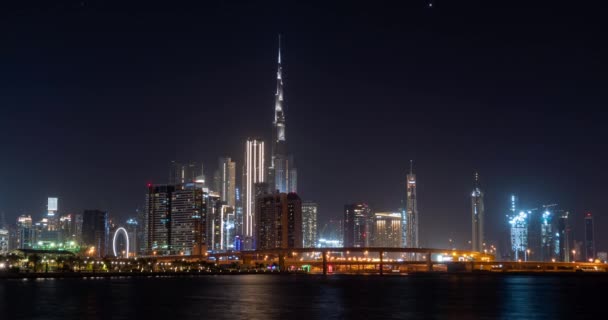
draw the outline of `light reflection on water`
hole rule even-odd
[[[24,280],[0,280],[0,319],[204,319],[228,318],[233,319],[303,319],[401,318],[498,319],[581,318],[599,315],[603,306],[601,296],[592,294],[594,288],[603,287],[608,283],[608,277],[512,276],[459,276],[455,275],[403,277],[355,276],[317,276],[239,275],[166,278],[60,279]]]

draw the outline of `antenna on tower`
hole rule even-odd
[[[410,160],[410,174],[414,173],[413,172],[413,160]]]

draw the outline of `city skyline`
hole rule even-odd
[[[105,81],[113,78],[96,69],[93,74],[102,76],[99,83],[89,78],[81,87],[70,81],[83,75],[72,70],[71,76],[61,77],[50,63],[39,62],[50,78],[78,91],[74,96],[58,84],[45,86],[37,72],[26,68],[26,62],[9,53],[6,61],[22,67],[7,70],[6,76],[15,78],[16,82],[6,87],[3,104],[12,107],[0,123],[5,136],[16,139],[5,144],[6,156],[3,160],[0,207],[10,222],[23,212],[34,217],[46,212],[45,198],[56,195],[62,204],[61,214],[78,213],[87,208],[98,208],[123,219],[135,215],[135,209],[142,206],[146,182],[165,184],[167,163],[174,159],[212,164],[222,155],[234,157],[238,169],[243,164],[242,147],[246,136],[260,136],[268,141],[274,87],[276,33],[284,34],[284,60],[289,96],[290,149],[298,159],[300,194],[320,204],[320,221],[340,217],[344,204],[365,201],[375,210],[390,211],[398,209],[405,192],[403,184],[409,159],[415,159],[418,177],[421,245],[446,248],[448,237],[464,242],[470,238],[470,171],[475,168],[483,174],[487,229],[492,235],[504,230],[509,194],[516,193],[527,207],[556,202],[569,209],[577,240],[583,237],[583,213],[592,212],[600,229],[605,208],[601,196],[603,173],[593,174],[606,151],[597,148],[602,140],[600,114],[579,115],[574,128],[560,132],[572,122],[568,113],[544,112],[560,103],[553,101],[525,111],[520,107],[492,102],[506,92],[475,102],[479,78],[468,78],[461,97],[446,89],[437,89],[412,63],[397,62],[392,73],[377,57],[388,56],[393,62],[406,48],[421,56],[432,51],[433,44],[415,36],[424,49],[402,45],[384,38],[373,40],[364,34],[360,36],[380,48],[375,54],[356,42],[347,44],[337,31],[309,36],[290,25],[280,28],[273,24],[271,32],[244,33],[233,30],[222,39],[211,37],[217,56],[227,54],[226,60],[219,60],[222,67],[234,72],[237,66],[250,75],[235,79],[231,89],[238,89],[245,98],[226,98],[226,77],[218,72],[207,79],[203,68],[188,77],[181,73],[180,82],[186,84],[181,96],[176,88],[164,91],[169,97],[158,103],[138,99],[139,95],[156,87],[147,82],[138,83],[132,95],[121,90],[128,84],[120,79],[110,88],[105,87]],[[166,157],[141,153],[148,142],[130,130],[149,127],[152,133],[164,127],[185,128],[185,132],[157,141],[159,148],[170,148]],[[200,128],[227,113],[213,113],[213,105],[234,106],[239,117],[232,122],[232,128],[213,131],[222,143],[211,141]],[[572,101],[578,91],[567,91],[559,93],[549,90],[534,95],[520,87],[509,103],[517,105],[546,96]],[[161,107],[177,104],[187,105],[185,116],[208,118],[202,125],[188,120],[168,125],[162,120],[172,114]],[[489,136],[476,141],[485,156],[472,159],[464,155],[472,148],[460,141],[474,137],[480,127]],[[434,23],[441,43],[446,46],[444,25],[437,21],[447,9],[436,7],[434,12],[418,11]],[[92,87],[107,88],[108,92],[98,103],[85,94]],[[436,61],[421,59],[420,66],[448,76],[452,73],[432,66]],[[482,120],[486,123],[469,130],[453,127],[452,121],[471,125]],[[545,67],[511,62],[511,66],[543,72]],[[86,67],[86,62],[56,59],[64,66]],[[29,85],[15,72],[24,68],[35,82]],[[179,75],[180,65],[174,61],[163,74]],[[225,98],[203,99],[199,95],[211,93],[213,87]],[[127,73],[131,80],[141,78],[132,74],[149,65],[145,61]],[[606,248],[606,237],[596,231],[596,246]],[[549,37],[547,47],[531,50],[539,54],[558,45]],[[49,92],[49,108],[34,96]],[[412,135],[401,135],[402,125],[419,129]],[[381,87],[405,88],[401,97],[386,90]],[[188,55],[186,61],[195,66],[204,59]],[[352,69],[342,58],[350,63],[365,62],[370,64]],[[125,101],[136,101],[137,107],[123,109]],[[347,48],[356,49],[351,57],[340,56]],[[472,69],[482,68],[472,61],[457,55],[459,60],[474,64]],[[582,191],[573,190],[566,181],[575,181]],[[576,70],[567,70],[564,78],[578,76]],[[408,76],[404,82],[396,80],[401,71]],[[147,111],[142,125],[137,123],[142,111]],[[492,112],[482,109],[484,102],[492,105]],[[101,121],[91,124],[89,112]],[[348,154],[358,147],[363,147],[361,154]],[[333,93],[323,88],[338,83]],[[76,102],[84,102],[85,109],[76,108]],[[239,54],[233,52],[237,44],[243,48]],[[211,179],[214,167],[204,173]],[[468,102],[476,106],[467,114]],[[222,86],[208,83],[217,78]],[[595,64],[591,62],[579,62],[583,67]],[[383,104],[386,109],[378,110],[375,103]],[[470,120],[466,118],[478,112],[483,113]],[[92,154],[82,162],[80,154]],[[436,149],[427,147],[428,143],[436,143]],[[92,55],[85,47],[78,51]],[[385,79],[378,83],[366,78]],[[401,123],[400,118],[417,120]],[[496,54],[496,60],[509,56]],[[112,56],[108,62],[121,61]],[[538,81],[548,79],[538,74]],[[522,45],[531,39],[523,37]],[[498,122],[499,128],[488,128]],[[444,94],[453,97],[440,99]]]

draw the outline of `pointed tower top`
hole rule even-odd
[[[410,160],[410,172],[408,173],[413,174],[413,160]]]
[[[479,188],[480,186],[480,182],[479,173],[476,169],[474,172],[474,184],[475,188]]]
[[[279,34],[278,37],[279,44],[278,49],[278,63],[281,64],[281,34]]]

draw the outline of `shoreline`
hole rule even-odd
[[[0,273],[0,280],[31,279],[78,279],[101,278],[153,278],[176,277],[226,276],[251,275],[299,276],[323,276],[323,273],[303,273],[287,272],[283,273],[276,271],[265,272],[245,271],[243,272],[151,272],[147,273],[131,272],[94,272],[54,273]],[[329,274],[324,277],[371,277],[413,277],[417,278],[426,277],[445,277],[449,276],[470,277],[501,277],[518,276],[549,277],[553,276],[566,277],[608,277],[608,272],[414,272],[412,273],[386,274],[382,275],[378,273],[343,273]]]

